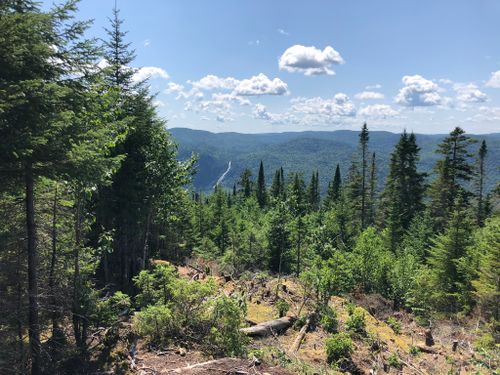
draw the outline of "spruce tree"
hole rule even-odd
[[[472,156],[469,151],[469,147],[474,141],[464,133],[466,132],[457,126],[439,145],[436,152],[443,157],[435,164],[434,171],[437,176],[430,188],[431,201],[429,205],[429,208],[435,221],[435,230],[442,231],[445,227],[448,219],[453,209],[455,200],[460,194],[466,199],[463,201],[466,205],[470,194],[463,185],[472,179],[474,171],[470,159]]]
[[[416,143],[416,139],[413,134],[409,135],[404,131],[401,135],[399,141],[391,155],[389,170],[385,188],[382,199],[386,225],[389,229],[391,245],[391,249],[395,250],[405,232],[409,227],[413,219],[423,209],[424,174],[418,172],[417,167],[419,149]]]
[[[244,169],[240,176],[238,183],[240,187],[240,191],[242,192],[244,197],[247,198],[251,196],[253,186],[253,182],[251,178],[252,176],[252,172],[248,169]]]
[[[319,175],[318,171],[314,172],[313,171],[310,182],[308,189],[308,200],[309,206],[312,211],[317,211],[319,208],[320,201],[319,180]]]
[[[258,176],[257,183],[256,197],[260,207],[263,208],[266,206],[267,202],[267,194],[265,182],[264,171],[263,163],[261,160],[260,164]]]
[[[270,226],[267,235],[268,244],[270,255],[269,266],[271,271],[280,273],[290,271],[290,252],[292,244],[291,243],[289,226],[289,214],[287,206],[284,202],[279,202],[273,211],[270,222]]]
[[[336,167],[334,176],[332,181],[329,182],[327,193],[325,200],[325,206],[330,209],[334,203],[335,204],[340,198],[341,193],[342,183],[340,168],[339,164],[337,164]]]
[[[368,160],[367,162],[368,154],[368,150],[369,134],[366,122],[364,123],[361,131],[359,135],[359,143],[361,154],[361,228],[365,229],[368,221],[368,217],[367,213],[368,209],[368,196],[367,192],[368,186]]]
[[[476,192],[477,205],[476,212],[476,222],[478,226],[482,226],[486,217],[487,210],[485,206],[484,197],[485,171],[485,162],[488,150],[485,140],[483,140],[480,147],[478,152],[477,165],[477,170],[476,177],[477,175],[476,187],[477,191]]]
[[[369,192],[369,202],[368,206],[369,206],[368,224],[373,225],[375,221],[375,216],[376,214],[375,209],[376,201],[375,203],[376,193],[376,176],[377,172],[376,167],[376,155],[373,151],[371,159],[370,175]]]

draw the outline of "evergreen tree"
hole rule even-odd
[[[376,201],[375,203],[376,193],[376,172],[377,174],[376,165],[376,155],[373,151],[371,161],[370,175],[369,192],[369,207],[368,224],[373,225],[375,221],[375,207]]]
[[[267,194],[265,182],[264,171],[263,163],[261,160],[260,164],[257,182],[257,187],[256,194],[258,203],[261,208],[265,207],[267,203]]]
[[[477,174],[476,172],[477,180],[476,185],[477,189],[476,196],[477,200],[476,217],[476,222],[478,226],[482,226],[486,217],[487,212],[486,205],[487,205],[484,201],[484,195],[485,173],[485,161],[487,154],[487,146],[485,141],[483,140],[480,147],[478,154],[477,165]]]
[[[316,211],[319,209],[320,201],[319,180],[319,175],[318,171],[312,173],[311,180],[308,189],[308,200],[309,206],[311,210]]]
[[[359,135],[359,144],[361,152],[361,227],[363,230],[366,226],[368,221],[367,219],[368,201],[367,197],[368,181],[367,170],[368,172],[368,160],[367,162],[368,154],[368,147],[369,135],[367,125],[365,122]]]
[[[270,270],[274,272],[282,273],[290,270],[290,251],[292,246],[290,238],[290,232],[288,227],[289,219],[289,213],[286,204],[283,202],[279,202],[272,213],[269,229],[267,234],[267,238],[270,255]]]
[[[430,268],[430,275],[432,286],[432,300],[437,308],[443,311],[456,312],[465,307],[468,302],[466,294],[467,290],[466,279],[467,274],[462,273],[459,264],[467,255],[467,249],[471,244],[472,224],[469,218],[462,202],[463,198],[458,198],[445,231],[435,239],[434,245],[430,250],[428,261]]]
[[[241,174],[238,183],[239,187],[240,185],[240,190],[245,198],[249,198],[251,195],[253,186],[253,182],[251,178],[252,177],[252,173],[249,169],[245,169]]]
[[[290,207],[290,211],[294,217],[302,215],[305,213],[307,205],[306,194],[306,190],[305,183],[302,177],[299,173],[293,173],[293,179],[288,188],[289,192],[287,195],[287,201]]]
[[[383,203],[386,224],[389,229],[391,247],[394,251],[405,232],[409,227],[413,219],[423,209],[424,178],[424,174],[417,172],[417,166],[419,149],[416,143],[416,139],[412,132],[411,136],[404,131],[401,135],[399,141],[391,155],[389,171],[383,196]]]
[[[473,167],[470,163],[471,154],[468,149],[470,145],[474,142],[471,138],[465,135],[465,131],[457,127],[439,144],[437,152],[443,157],[435,164],[434,171],[437,176],[430,188],[431,201],[429,205],[429,208],[435,221],[435,227],[437,231],[443,230],[450,215],[453,209],[455,200],[459,195],[463,195],[466,199],[462,201],[466,203],[469,193],[464,187],[463,183],[468,182],[472,179],[473,173]]]
[[[327,193],[325,200],[325,206],[330,209],[334,203],[335,204],[340,198],[342,185],[342,182],[339,163],[338,165],[337,163],[334,176],[332,181],[329,182]]]

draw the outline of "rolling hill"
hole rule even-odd
[[[327,132],[314,131],[256,134],[229,133],[215,133],[184,128],[174,128],[169,130],[178,145],[180,159],[187,159],[194,151],[198,156],[197,173],[194,178],[193,185],[196,190],[209,191],[220,177],[228,168],[228,164],[231,160],[231,167],[221,184],[229,189],[236,182],[244,168],[250,168],[255,176],[261,159],[264,163],[267,184],[271,183],[275,170],[283,166],[285,173],[297,171],[304,174],[304,179],[308,182],[312,171],[318,169],[322,194],[326,191],[328,181],[332,178],[335,166],[339,162],[343,178],[346,174],[351,160],[357,149],[358,132],[345,130]],[[390,155],[399,138],[398,134],[382,131],[370,131],[370,150],[376,153],[378,184],[381,188],[387,174]],[[478,140],[486,139],[489,150],[487,161],[487,185],[490,190],[500,179],[500,133],[476,135],[472,137]],[[434,164],[438,157],[435,153],[437,145],[445,135],[433,135],[417,134],[417,141],[421,149],[420,170],[430,173]],[[476,151],[480,143],[472,146],[472,151]]]

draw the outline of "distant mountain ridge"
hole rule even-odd
[[[245,168],[249,168],[256,177],[260,160],[264,163],[266,181],[267,185],[271,183],[275,170],[283,166],[286,174],[290,172],[302,172],[308,184],[312,171],[319,170],[321,191],[325,194],[327,186],[333,175],[336,164],[340,164],[343,179],[345,179],[352,158],[357,150],[359,132],[350,130],[293,132],[277,133],[248,134],[229,132],[223,134],[185,128],[173,128],[169,130],[178,146],[180,159],[187,159],[193,152],[198,155],[199,159],[193,185],[196,190],[209,191],[228,168],[228,163],[231,162],[231,168],[222,181],[223,187],[232,188]],[[370,151],[376,152],[378,187],[382,187],[388,172],[390,154],[401,135],[384,131],[370,131]],[[500,133],[469,135],[479,141],[485,139],[488,147],[487,170],[487,185],[490,190],[500,179],[499,161],[500,157]],[[421,149],[420,170],[430,173],[438,155],[434,153],[438,144],[446,135],[416,134],[417,142]],[[479,147],[479,142],[470,148],[475,153]]]

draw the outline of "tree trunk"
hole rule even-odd
[[[78,348],[82,349],[84,346],[84,342],[83,331],[81,322],[80,299],[80,286],[81,282],[80,277],[79,252],[81,243],[81,203],[80,192],[77,190],[75,217],[75,242],[73,254],[74,265],[73,284],[73,306],[72,317],[75,340]]]
[[[150,208],[148,212],[147,219],[145,234],[144,241],[142,259],[141,270],[145,270],[146,268],[149,244],[150,224],[151,224],[152,214],[152,209]]]
[[[56,184],[54,194],[52,217],[52,250],[50,267],[49,276],[49,286],[51,305],[52,333],[52,339],[53,343],[60,343],[62,336],[62,330],[60,329],[59,322],[60,318],[59,309],[56,296],[55,279],[55,269],[57,261],[57,212],[58,190],[57,182]]]
[[[32,162],[27,162],[25,173],[26,201],[27,244],[28,272],[29,315],[29,340],[31,356],[31,375],[38,375],[41,373],[40,366],[40,343],[38,293],[38,277],[37,272],[38,262],[36,238],[34,199],[34,180]]]
[[[264,322],[251,327],[245,328],[240,329],[240,331],[248,336],[253,337],[263,337],[268,336],[274,333],[282,332],[291,326],[295,320],[295,317],[287,316],[282,318],[274,320]]]

